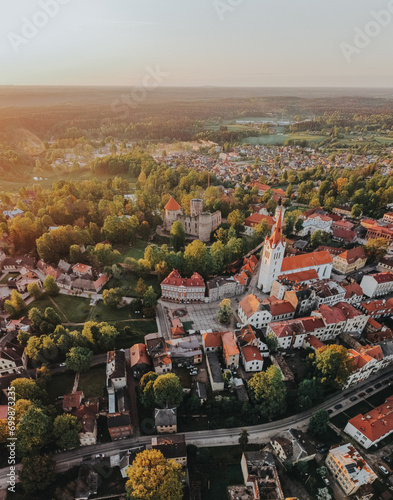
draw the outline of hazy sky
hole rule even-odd
[[[159,83],[165,85],[286,86],[393,86],[393,26],[392,13],[376,22],[371,11],[393,10],[393,0],[140,0],[15,0],[2,3],[0,21],[0,59],[1,63],[0,84],[131,85],[141,85],[149,71],[145,68],[157,68],[168,75],[160,77]],[[49,3],[59,11],[51,17],[42,16],[43,4]],[[367,39],[355,40],[356,29],[363,31],[366,27],[372,35]],[[38,29],[31,26],[27,32],[27,21],[42,24]],[[346,43],[347,58],[343,55],[342,43]]]

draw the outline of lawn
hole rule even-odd
[[[74,371],[68,371],[61,373],[52,375],[47,388],[49,398],[52,404],[55,402],[58,396],[62,396],[71,392],[73,386],[75,375]]]
[[[144,336],[149,333],[153,333],[157,332],[157,326],[156,321],[154,319],[146,321],[130,321],[129,323],[121,324],[123,326],[127,326],[130,328],[121,328],[121,332],[116,341],[116,348],[119,349],[124,348],[128,348],[137,343],[144,343]]]
[[[13,272],[6,274],[0,282],[0,284],[7,284],[10,278],[15,278],[20,274],[16,272],[12,273]]]
[[[53,308],[60,315],[62,322],[79,323],[85,322],[88,318],[90,312],[89,299],[85,298],[59,294],[58,296],[51,298],[45,294],[39,299],[34,301],[29,305],[29,309],[36,307],[43,312],[48,307]],[[52,303],[54,302],[57,306],[57,307]]]
[[[256,137],[249,137],[242,140],[242,144],[243,143],[254,145],[283,145],[287,139],[299,141],[306,141],[312,143],[318,143],[322,141],[327,138],[325,136],[302,134],[284,134],[282,135],[274,134],[271,135],[262,136]]]
[[[106,396],[106,365],[102,364],[90,368],[88,372],[81,374],[79,379],[78,390],[82,390],[86,398],[98,397],[99,398]]]
[[[101,322],[101,321],[110,322],[128,320],[132,318],[130,307],[126,306],[119,309],[115,308],[107,307],[101,299],[93,308],[91,311],[88,319]]]
[[[121,288],[123,296],[130,297],[137,297],[135,290],[138,282],[138,277],[135,273],[129,272],[125,272],[122,277],[122,278],[118,280],[112,277],[106,285],[105,289],[117,288]],[[146,285],[148,286],[152,286],[158,295],[160,292],[160,287],[158,283],[157,277],[153,275],[148,275],[143,278]]]
[[[243,484],[244,481],[239,459],[239,464],[235,464],[217,467],[212,467],[208,473],[208,487],[206,486],[202,490],[202,500],[225,500],[228,498],[227,491],[228,486]]]
[[[127,257],[136,259],[137,260],[144,258],[144,253],[145,249],[148,244],[146,241],[138,240],[130,247],[129,245],[119,246],[114,247],[120,252],[121,256],[119,262],[123,262]]]

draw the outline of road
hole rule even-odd
[[[356,396],[366,388],[388,379],[393,375],[392,367],[388,368],[372,377],[344,391],[318,406],[304,412],[276,421],[254,426],[247,427],[250,443],[265,443],[269,438],[290,427],[301,428],[306,426],[311,416],[319,409],[332,409],[340,403],[343,407],[332,411],[331,416],[359,402],[359,400],[350,402],[349,397]],[[57,463],[56,472],[64,472],[82,462],[84,457],[91,457],[98,453],[103,453],[107,455],[115,455],[120,451],[124,451],[132,447],[144,444],[151,444],[151,436],[134,437],[120,441],[106,443],[89,446],[54,455],[54,459]],[[242,427],[229,429],[220,429],[189,432],[185,433],[187,444],[193,444],[197,446],[225,446],[237,444]],[[8,468],[0,469],[0,489],[6,488]],[[378,389],[374,389],[373,394],[387,386],[383,385]]]

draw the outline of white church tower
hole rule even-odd
[[[283,239],[282,234],[283,210],[282,206],[280,205],[278,212],[275,226],[271,237],[266,236],[261,262],[258,280],[258,288],[262,290],[265,293],[269,293],[272,287],[273,281],[280,275],[282,263],[284,258],[286,244]]]

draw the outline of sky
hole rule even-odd
[[[393,0],[16,0],[2,3],[0,20],[0,85],[67,85],[128,86],[161,85],[165,86],[328,87],[393,87],[392,49],[393,45]]]

